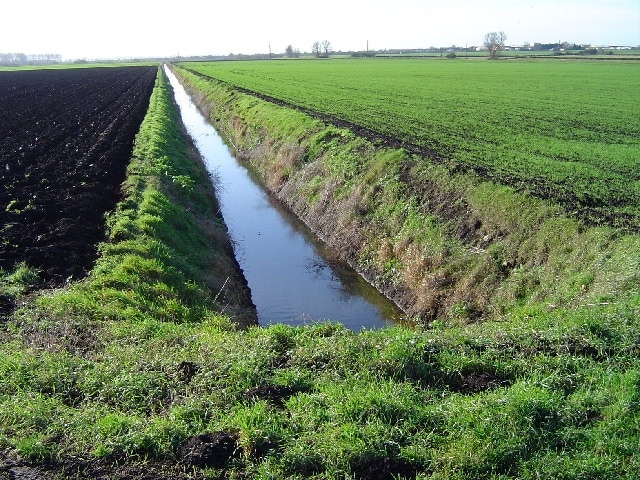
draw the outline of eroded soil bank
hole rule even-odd
[[[425,322],[441,317],[455,317],[468,321],[499,316],[522,304],[544,302],[553,306],[600,300],[631,277],[613,264],[605,265],[604,251],[616,249],[617,234],[605,228],[585,226],[580,220],[566,216],[561,206],[518,193],[513,189],[456,169],[455,162],[439,157],[436,162],[392,145],[360,136],[350,129],[255,96],[242,89],[184,69],[173,68],[194,99],[234,151],[261,176],[264,185],[346,261],[413,318]]]

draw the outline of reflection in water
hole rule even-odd
[[[321,260],[317,258],[308,258],[305,267],[314,277],[319,278],[328,278],[324,276],[329,273],[331,280],[336,280],[335,276],[326,263]]]
[[[236,256],[243,270],[252,293],[252,298],[257,310],[260,324],[284,323],[298,325],[327,319],[341,322],[350,329],[377,328],[402,317],[400,310],[378,292],[352,269],[338,258],[301,222],[278,201],[267,193],[253,181],[249,172],[236,161],[209,122],[202,116],[174,76],[168,72],[185,126],[197,145],[208,169],[215,176],[216,194],[221,206],[221,212],[230,231]]]

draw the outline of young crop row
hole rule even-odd
[[[568,208],[611,220],[624,214],[626,220],[617,222],[636,229],[640,226],[640,117],[639,65],[631,63],[587,62],[503,62],[469,61],[460,62],[395,59],[380,59],[371,61],[338,60],[325,62],[304,61],[191,63],[184,66],[208,76],[309,109],[357,124],[408,144],[431,149],[454,164],[496,180],[566,204]]]

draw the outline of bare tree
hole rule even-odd
[[[322,43],[322,47],[323,55],[325,58],[329,58],[329,53],[331,49],[331,44],[328,40],[324,40]]]
[[[505,44],[506,40],[506,34],[502,31],[500,32],[491,32],[486,34],[484,44],[488,50],[489,54],[489,58],[493,59],[497,57],[500,51],[504,49]]]
[[[320,57],[322,52],[321,47],[321,45],[319,41],[315,41],[312,46],[312,52],[316,57]]]

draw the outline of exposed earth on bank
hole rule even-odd
[[[36,462],[16,458],[9,452],[0,453],[0,480],[74,480],[93,479],[126,480],[192,480],[211,477],[205,475],[204,467],[211,465],[222,469],[231,456],[228,451],[230,446],[235,448],[235,443],[231,444],[227,440],[228,434],[208,434],[212,437],[217,435],[213,443],[200,440],[195,437],[186,442],[184,448],[191,447],[190,456],[170,462],[153,460],[144,460],[134,461],[122,458],[90,459],[75,457],[68,457],[56,460],[52,459]]]
[[[68,280],[81,278],[89,271],[96,257],[96,246],[104,237],[105,213],[113,209],[120,197],[120,186],[124,179],[135,136],[146,111],[157,73],[157,66],[19,71],[0,72],[0,268],[8,272],[21,261],[40,271],[40,287],[56,287]],[[15,307],[11,298],[0,298],[0,314],[9,312]]]

